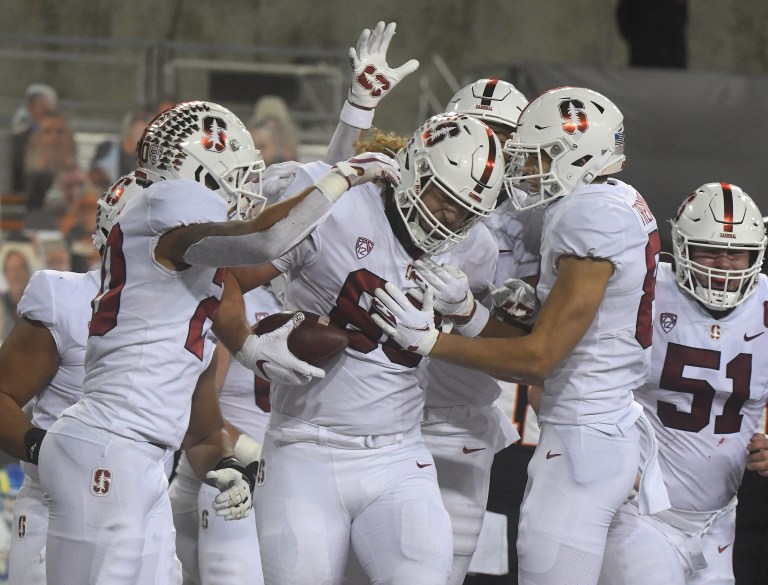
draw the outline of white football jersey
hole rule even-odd
[[[38,395],[32,413],[32,424],[47,430],[63,410],[78,401],[82,395],[84,372],[83,366],[88,335],[88,326],[91,316],[90,303],[99,291],[98,270],[85,273],[62,272],[51,270],[41,270],[33,274],[18,305],[20,315],[28,319],[41,322],[49,331],[56,345],[60,360],[60,364],[54,378]]]
[[[768,399],[768,294],[768,277],[760,275],[756,292],[729,314],[718,320],[700,304],[679,288],[670,265],[662,262],[658,273],[651,374],[646,384],[635,392],[636,398],[643,406],[659,441],[659,460],[673,508],[693,511],[711,511],[721,509],[736,494],[745,468],[747,455],[746,446],[757,429]]]
[[[558,262],[562,256],[608,259],[615,268],[598,311],[587,331],[571,352],[561,361],[545,381],[540,421],[558,424],[614,424],[628,412],[633,399],[632,391],[646,381],[649,373],[653,307],[653,287],[660,246],[656,222],[644,199],[630,186],[613,178],[604,183],[580,186],[568,195],[553,202],[546,210],[541,255],[541,271],[537,289],[538,299],[544,304],[558,276]]]
[[[538,270],[543,218],[545,207],[539,207],[521,212],[514,207],[512,199],[508,199],[483,221],[497,240],[499,252],[498,267],[494,284],[498,287],[508,278],[521,278],[537,274]]]
[[[379,188],[375,184],[367,183],[353,188],[333,206],[330,216],[305,240],[283,257],[272,263],[280,270],[290,272],[286,298],[286,309],[302,309],[329,316],[334,323],[351,331],[350,346],[326,371],[326,377],[304,386],[272,384],[271,401],[272,409],[304,421],[332,428],[336,432],[351,435],[387,434],[406,431],[419,424],[425,399],[414,369],[421,357],[400,348],[390,340],[379,342],[383,335],[370,316],[372,296],[376,288],[383,288],[386,282],[391,282],[403,291],[414,286],[408,275],[413,260],[396,238],[388,221]],[[296,192],[328,172],[331,167],[320,161],[302,166],[291,186],[291,192]]]
[[[192,266],[179,272],[162,267],[153,256],[160,235],[176,227],[197,223],[227,221],[227,211],[224,199],[198,183],[184,180],[171,180],[154,183],[127,203],[108,238],[101,269],[101,289],[93,302],[85,364],[84,398],[65,412],[91,426],[133,439],[178,448],[188,425],[191,397],[198,378],[211,361],[213,345],[208,338],[211,319],[221,297],[224,270]]]
[[[270,383],[254,375],[253,371],[232,359],[220,393],[220,402],[222,414],[233,425],[258,441],[262,440],[270,409],[269,397]],[[252,325],[264,317],[282,311],[282,306],[267,287],[260,287],[243,294],[247,321]]]
[[[492,404],[499,396],[501,388],[495,379],[479,371],[465,368],[443,361],[428,359],[420,369],[422,384],[426,392],[426,407],[439,407],[460,405],[477,406],[486,406]],[[467,274],[473,294],[479,299],[487,295],[489,285],[493,280],[499,255],[496,242],[487,227],[482,224],[478,224],[471,229],[467,238],[457,246],[445,253],[431,258],[437,263],[459,267]]]

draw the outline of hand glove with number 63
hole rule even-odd
[[[435,326],[433,304],[433,290],[429,287],[423,296],[421,309],[414,306],[408,299],[394,284],[387,282],[384,289],[379,288],[375,290],[372,306],[378,313],[372,314],[372,318],[378,327],[404,349],[417,353],[424,356],[428,355],[436,343],[440,333]]]
[[[385,26],[385,22],[379,22],[373,30],[365,29],[362,33],[355,47],[349,48],[349,58],[353,76],[348,97],[348,102],[355,107],[366,110],[374,109],[382,98],[386,95],[404,78],[415,71],[419,67],[419,62],[413,58],[398,68],[393,68],[388,65],[386,55],[391,40],[395,33],[396,23],[392,22]]]

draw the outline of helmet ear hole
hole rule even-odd
[[[206,173],[204,181],[204,185],[209,189],[213,191],[217,191],[220,187],[219,183],[216,180],[210,173]]]

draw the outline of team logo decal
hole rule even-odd
[[[207,509],[203,509],[201,515],[201,526],[203,529],[207,529],[209,525],[209,514]]]
[[[720,329],[720,325],[716,324],[712,324],[710,328],[710,335],[712,339],[719,339],[721,335]]]
[[[356,255],[359,259],[361,259],[368,255],[372,250],[374,246],[374,242],[367,238],[363,237],[358,237],[355,247]]]
[[[132,178],[125,177],[121,179],[121,180],[114,184],[109,193],[105,196],[105,201],[108,205],[113,206],[119,201],[123,194],[125,189],[132,182]]]
[[[589,123],[584,107],[584,102],[574,99],[570,99],[560,102],[559,109],[563,122],[562,127],[567,134],[584,133],[588,129]]]
[[[214,150],[217,152],[222,152],[226,146],[227,140],[226,132],[227,128],[226,122],[222,118],[214,116],[206,116],[203,120],[203,130],[205,134],[201,141],[202,146],[207,150]]]
[[[668,333],[675,327],[678,318],[676,314],[670,313],[660,313],[660,323],[664,331]]]
[[[424,133],[423,138],[424,142],[427,147],[435,146],[447,138],[455,137],[459,135],[461,131],[457,123],[452,121],[450,122],[446,122],[429,129]]]
[[[112,472],[106,468],[98,468],[93,471],[92,478],[91,491],[94,496],[105,496],[109,494],[111,488]]]
[[[257,323],[270,314],[266,312],[255,312],[254,315],[254,323]]]
[[[261,487],[264,483],[265,479],[265,461],[262,457],[259,461],[259,464],[256,477],[256,485]]]
[[[26,534],[26,515],[20,515],[18,519],[18,538],[23,539]]]
[[[358,84],[366,90],[373,97],[379,97],[391,87],[391,83],[384,74],[371,64],[366,67],[355,79]]]

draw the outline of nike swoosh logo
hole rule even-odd
[[[744,334],[744,341],[747,342],[748,342],[764,334],[765,333],[764,331],[755,335],[749,336],[746,334]]]
[[[417,467],[420,468],[424,468],[432,465],[433,464],[427,463],[422,463],[416,462]]]
[[[723,546],[720,545],[716,548],[718,548],[718,553],[722,553],[731,545],[727,545]]]
[[[546,455],[546,459],[550,459],[559,456],[563,455],[559,453],[553,453],[550,451],[552,450],[548,451]]]
[[[256,365],[258,368],[266,378],[269,378],[268,374],[265,371],[263,365],[270,362],[266,361],[268,360],[257,360]]]
[[[463,452],[464,454],[468,454],[483,450],[485,450],[485,448],[467,448],[465,445],[463,448]]]

